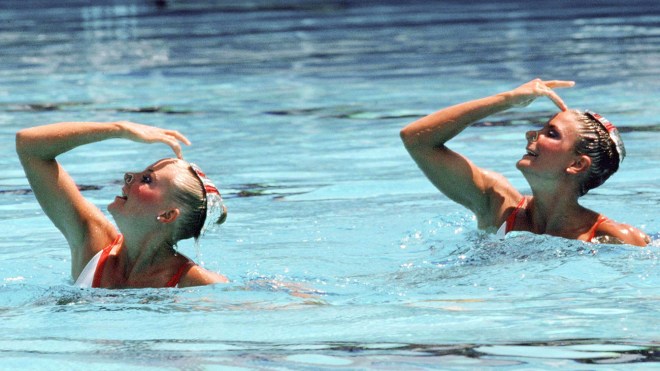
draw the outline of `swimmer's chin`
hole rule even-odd
[[[126,200],[119,196],[116,196],[114,200],[108,204],[106,208],[107,208],[108,212],[114,216],[114,211],[121,207]]]

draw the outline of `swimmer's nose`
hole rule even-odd
[[[125,184],[131,184],[134,179],[134,174],[132,173],[125,173],[124,178]]]
[[[538,131],[531,130],[526,132],[526,138],[528,142],[536,142],[538,139]]]

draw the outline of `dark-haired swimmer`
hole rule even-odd
[[[198,167],[183,160],[180,143],[191,144],[180,132],[127,122],[98,123],[90,122],[67,122],[23,129],[16,134],[16,149],[30,185],[44,212],[64,235],[71,249],[71,274],[77,286],[111,288],[182,287],[228,282],[224,276],[204,269],[174,249],[179,240],[200,237],[206,227],[224,221],[226,210],[217,189]],[[142,171],[125,174],[121,192],[107,208],[117,224],[118,231],[98,208],[82,196],[74,181],[55,158],[61,154],[83,145],[114,138],[121,138],[144,143],[162,142],[171,147],[177,157],[159,160]]]
[[[512,231],[524,231],[592,242],[618,242],[646,247],[650,241],[649,237],[635,227],[614,221],[579,204],[577,199],[600,185],[616,171],[626,152],[616,127],[597,113],[570,110],[553,89],[575,86],[573,81],[543,81],[537,78],[513,90],[449,107],[422,118],[404,127],[400,134],[406,148],[423,172],[438,189],[452,200],[466,207],[476,214],[479,228],[502,234]],[[500,174],[478,167],[465,157],[447,148],[446,143],[476,121],[516,106],[526,106],[539,97],[549,97],[561,111],[548,121],[541,130],[526,132],[527,143],[526,154],[516,163],[531,188],[532,196],[523,196]]]

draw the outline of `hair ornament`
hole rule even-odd
[[[200,236],[206,231],[210,229],[216,225],[221,224],[225,221],[227,214],[227,209],[223,202],[221,195],[217,188],[201,169],[195,163],[190,163],[192,170],[203,185],[204,203],[205,211],[202,215],[202,219],[201,223],[202,227],[200,231]]]
[[[608,120],[601,115],[592,111],[586,110],[584,113],[599,123],[608,133],[612,141],[615,145],[616,150],[619,156],[619,163],[621,163],[626,155],[625,145],[624,147],[623,141],[617,128]]]

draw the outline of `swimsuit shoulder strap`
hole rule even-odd
[[[168,282],[165,287],[176,287],[178,284],[182,276],[191,268],[196,264],[192,261],[193,260],[187,259],[187,261],[182,264],[177,272]]]
[[[513,230],[513,229],[518,212],[522,209],[524,204],[526,200],[526,197],[523,197],[516,207],[509,216],[506,221],[506,226],[505,233],[508,233]]]
[[[597,220],[594,224],[589,231],[589,236],[587,240],[588,241],[594,240],[592,239],[595,238],[597,231],[599,225],[609,220],[608,218],[601,214],[600,213]]]
[[[115,240],[109,245],[103,249],[95,271],[94,276],[92,283],[92,287],[97,289],[100,285],[106,261],[113,247],[120,243],[123,237],[122,234],[118,234]]]

